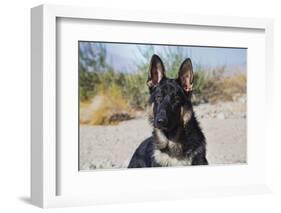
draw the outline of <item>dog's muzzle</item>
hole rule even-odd
[[[156,124],[157,128],[162,129],[163,129],[167,128],[168,122],[167,115],[166,117],[166,112],[164,110],[160,111],[160,112],[156,118]]]

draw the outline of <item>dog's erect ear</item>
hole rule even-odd
[[[184,60],[180,67],[178,74],[178,80],[181,86],[184,90],[186,92],[192,91],[193,79],[193,68],[192,63],[190,58],[186,58],[188,59]]]
[[[159,56],[154,54],[151,59],[150,64],[148,76],[147,83],[148,87],[151,88],[155,86],[160,83],[160,82],[165,76],[165,70],[164,65],[162,61]]]

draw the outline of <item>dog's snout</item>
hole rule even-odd
[[[162,111],[160,111],[159,115],[158,115],[156,120],[159,127],[165,127],[168,123],[167,116],[166,118],[166,113],[163,109]]]
[[[158,124],[162,126],[165,126],[167,124],[167,120],[164,118],[158,118],[157,121]]]

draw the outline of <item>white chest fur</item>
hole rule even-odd
[[[181,159],[176,157],[172,157],[170,156],[166,153],[162,152],[159,150],[154,150],[154,152],[153,156],[155,161],[162,166],[190,166],[192,162],[192,159],[188,157],[183,158]]]
[[[157,129],[154,130],[155,134],[154,142],[156,146],[156,148],[154,151],[153,156],[155,161],[162,166],[187,166],[191,165],[192,159],[192,157],[188,157],[183,155],[182,145],[179,143],[175,142],[172,140],[168,140],[167,138],[161,130]],[[168,148],[170,155],[160,150],[165,148]],[[175,141],[177,138],[176,136]]]

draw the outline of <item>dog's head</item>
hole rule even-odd
[[[170,132],[174,130],[181,125],[186,123],[190,119],[191,113],[191,102],[190,100],[192,88],[193,72],[191,60],[189,58],[184,61],[181,65],[178,72],[178,79],[170,79],[165,76],[165,68],[163,63],[159,56],[153,55],[151,59],[147,83],[150,93],[150,97],[149,101],[150,105],[150,118],[152,125],[153,123],[154,128],[159,129],[165,132]]]

